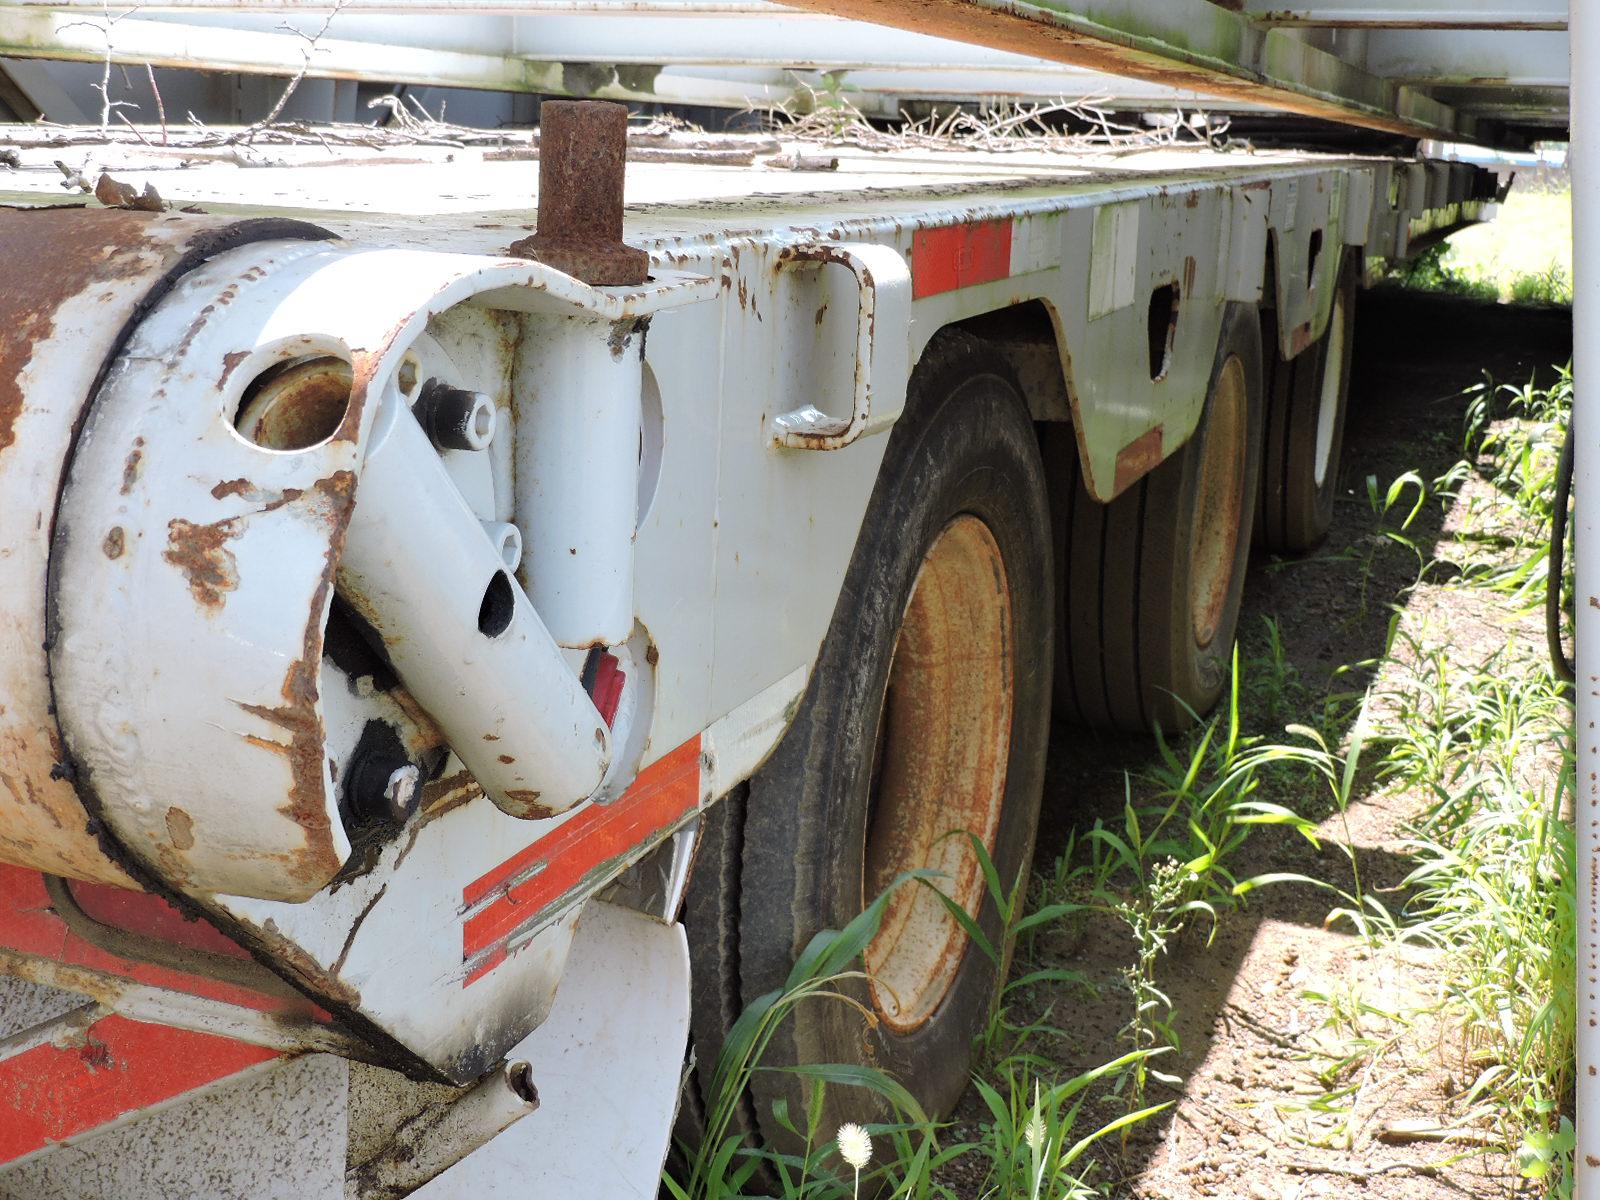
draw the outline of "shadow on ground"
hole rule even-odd
[[[1460,459],[1468,389],[1488,376],[1499,382],[1521,382],[1571,357],[1571,317],[1566,311],[1519,309],[1454,298],[1380,289],[1364,295],[1358,311],[1350,413],[1333,530],[1325,548],[1294,562],[1254,556],[1240,623],[1241,657],[1262,653],[1266,620],[1276,622],[1287,663],[1309,697],[1362,692],[1384,650],[1393,604],[1418,575],[1413,552],[1377,537],[1365,479],[1375,475],[1381,488],[1408,470],[1432,481]],[[1332,903],[1327,892],[1287,884],[1256,892],[1247,910],[1230,914],[1212,943],[1191,935],[1176,945],[1165,963],[1162,983],[1174,1000],[1181,1052],[1167,1057],[1162,1068],[1186,1080],[1239,1014],[1228,1002],[1240,967],[1263,921],[1287,922],[1319,931]],[[1126,774],[1138,774],[1155,765],[1155,750],[1148,739],[1115,739],[1059,724],[1053,732],[1036,866],[1047,874],[1075,831],[1080,837],[1097,819],[1120,825]],[[1015,1017],[1044,1020],[1071,1035],[1055,1047],[1064,1075],[1107,1061],[1128,1048],[1118,1040],[1129,1010],[1119,971],[1133,960],[1133,942],[1115,930],[1091,931],[1076,947],[1064,948],[1099,990],[1091,1000],[1079,992],[1032,998]],[[1293,835],[1264,829],[1245,852],[1251,860],[1240,873],[1299,871],[1348,887],[1339,858]],[[1140,1127],[1124,1148],[1102,1158],[1111,1179],[1132,1185],[1169,1136],[1170,1111]],[[1405,858],[1374,846],[1359,853],[1366,888],[1394,888],[1410,870]],[[1407,532],[1425,558],[1431,558],[1445,518],[1439,504],[1428,504]],[[1247,715],[1247,730],[1281,738],[1283,716],[1269,729],[1270,716],[1258,711]],[[1334,744],[1346,731],[1337,721],[1325,731]]]

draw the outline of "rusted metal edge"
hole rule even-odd
[[[96,1005],[134,1021],[220,1037],[288,1054],[323,1052],[369,1062],[365,1044],[352,1038],[347,1031],[303,1018],[257,1011],[222,1001],[144,983],[97,968],[80,966],[0,947],[0,973],[37,985],[88,996]]]
[[[910,6],[899,0],[783,0],[787,6],[954,40],[1182,89],[1194,89],[1321,119],[1414,137],[1480,140],[1475,124],[1421,91],[1380,78],[1337,56],[1302,43],[1292,46],[1269,30],[1257,28],[1240,15],[1210,3],[1194,3],[1193,41],[1167,40],[1151,29],[1148,6],[1116,23],[1120,10],[1093,16],[1016,0],[929,0]],[[1258,55],[1268,63],[1260,68],[1239,60],[1245,47],[1267,47]],[[1298,78],[1270,64],[1276,56],[1285,59],[1278,67],[1299,67]],[[1204,39],[1200,32],[1214,23],[1216,38]]]
[[[60,634],[57,598],[61,503],[73,459],[96,396],[126,344],[146,315],[172,290],[183,277],[212,257],[243,245],[266,240],[319,240],[336,238],[331,232],[298,220],[278,218],[251,218],[196,232],[183,250],[128,314],[110,346],[86,392],[86,400],[73,423],[51,512],[50,555],[46,570],[45,622],[48,648]],[[62,761],[89,819],[91,833],[104,854],[148,890],[164,895],[169,894],[132,854],[117,842],[104,818],[102,805],[78,768],[70,746],[58,728],[62,744]],[[44,221],[54,209],[5,206],[13,211],[35,213]],[[46,670],[53,708],[58,701],[47,655]],[[61,213],[53,219],[70,222],[74,217]]]

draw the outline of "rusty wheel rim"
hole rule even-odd
[[[984,895],[984,875],[966,833],[973,833],[992,855],[1001,816],[1009,753],[1014,684],[1014,650],[1009,585],[1000,549],[988,527],[976,516],[962,515],[945,527],[923,561],[898,634],[879,722],[872,800],[867,823],[863,876],[863,901],[876,897],[903,871],[926,867],[942,875],[930,882],[975,918]],[[885,1024],[901,1034],[919,1028],[936,1012],[953,986],[970,939],[927,885],[907,882],[890,897],[880,929],[864,953],[873,1005]]]
[[[1202,456],[1191,556],[1191,621],[1196,646],[1207,648],[1218,633],[1232,585],[1238,544],[1245,457],[1246,382],[1244,365],[1236,355],[1224,362],[1200,435]]]

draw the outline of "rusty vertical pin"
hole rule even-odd
[[[536,233],[511,245],[510,254],[539,261],[592,285],[625,285],[645,282],[650,262],[646,251],[623,244],[623,201],[627,124],[627,106],[607,101],[546,101],[540,107],[538,215]]]

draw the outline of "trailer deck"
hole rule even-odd
[[[1225,150],[1195,143],[1122,148],[1018,138],[1014,150],[989,150],[953,145],[943,150],[914,146],[882,150],[786,137],[776,134],[681,135],[651,140],[646,153],[704,154],[706,162],[630,160],[626,179],[627,235],[640,238],[690,235],[704,225],[727,237],[767,233],[805,214],[826,213],[844,222],[971,196],[1100,200],[1111,191],[1246,182],[1294,170],[1345,164],[1383,166],[1396,161],[1388,156],[1254,148],[1245,141]],[[365,227],[376,237],[384,215],[407,218],[389,226],[397,237],[418,227],[464,240],[456,247],[491,253],[499,229],[531,228],[538,195],[538,145],[513,132],[462,145],[268,142],[218,148],[212,143],[241,131],[223,127],[203,140],[179,132],[170,146],[144,145],[124,135],[100,139],[77,134],[69,140],[36,127],[0,125],[0,143],[16,148],[21,166],[0,174],[0,202],[32,206],[82,203],[82,192],[64,187],[58,160],[83,171],[90,186],[102,170],[140,191],[148,182],[172,208],[198,204],[208,212],[235,215],[272,211]],[[798,157],[834,165],[797,170],[787,166]],[[494,236],[461,219],[470,215],[498,226]],[[747,158],[743,163],[719,164],[717,156]]]
[[[1537,5],[1442,13],[1349,1],[1287,11],[1206,3],[805,0],[792,11],[746,4],[352,4],[353,13],[195,12],[189,0],[112,18],[26,0],[1,6],[0,105],[79,123],[1,126],[0,239],[16,272],[0,300],[0,693],[0,970],[36,988],[9,1003],[0,1080],[38,1120],[10,1125],[5,1157],[70,1190],[63,1145],[139,1119],[227,1080],[287,1081],[271,1105],[332,1113],[304,1168],[307,1189],[403,1195],[457,1159],[455,1195],[539,1157],[549,1185],[587,1156],[627,1158],[623,1194],[650,1192],[690,1028],[703,1056],[692,1096],[741,1005],[780,984],[809,937],[848,919],[903,870],[931,869],[973,920],[991,921],[976,860],[948,837],[952,810],[1007,873],[1025,868],[1051,711],[1107,729],[1171,728],[1220,697],[1253,524],[1274,550],[1309,550],[1329,527],[1357,285],[1493,209],[1505,179],[1430,155],[1429,138],[1518,147],[1565,127],[1564,19]],[[1114,85],[1123,143],[944,148],[926,136],[884,151],[769,135],[651,135],[621,182],[626,117],[612,105],[548,107],[565,135],[465,134],[427,117],[363,139],[356,105],[375,82],[458,87],[479,125],[527,119],[527,92],[802,110],[851,92],[860,72],[868,116],[986,89],[1046,97]],[[928,893],[908,888],[864,950],[866,1034],[798,1020],[776,1045],[792,1063],[855,1055],[918,1075],[934,1110],[953,1105],[987,978],[961,927]],[[98,1064],[69,1050],[86,1035],[142,1086],[63,1112],[40,1097],[92,1092]],[[1247,127],[1317,149],[1257,149],[1210,118],[1156,120],[1201,89]],[[498,1137],[535,1103],[517,1054],[541,1057],[561,1107]],[[783,1141],[767,1113],[784,1094],[775,1073],[757,1080],[750,1135]],[[135,92],[163,112],[157,65],[171,112],[107,136]],[[202,1171],[220,1123],[199,1120],[183,1166]],[[263,116],[249,76],[293,76]],[[195,68],[241,73],[247,83],[221,90]]]

